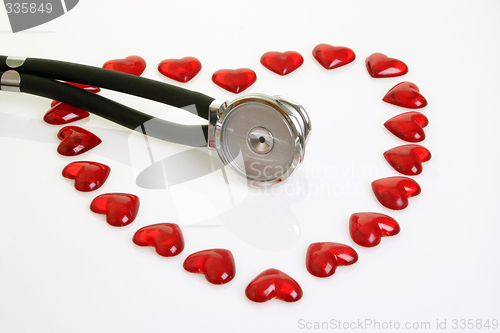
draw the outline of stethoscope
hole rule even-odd
[[[43,59],[0,56],[0,90],[5,91],[27,93],[57,100],[85,110],[128,128],[162,140],[197,147],[207,146],[209,149],[216,150],[222,162],[246,180],[249,185],[259,187],[267,187],[282,183],[292,174],[303,161],[306,145],[311,129],[311,122],[307,113],[301,105],[281,96],[269,96],[262,94],[253,94],[240,97],[230,102],[216,99],[203,94],[165,83],[133,75],[85,65]],[[208,125],[201,125],[202,136],[198,125],[187,125],[166,121],[144,113],[61,81],[77,83],[103,88],[144,98],[180,108],[194,104],[199,117],[208,120]]]

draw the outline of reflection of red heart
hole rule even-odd
[[[428,149],[419,145],[405,145],[396,147],[383,153],[385,158],[394,169],[403,174],[412,176],[420,174],[423,170],[422,163],[430,160],[431,154]]]
[[[261,64],[268,69],[277,74],[283,76],[289,74],[294,71],[302,65],[304,60],[300,53],[293,51],[289,51],[285,52],[267,52],[263,54],[260,60]]]
[[[58,153],[64,156],[75,156],[83,153],[93,148],[101,143],[101,139],[92,133],[82,128],[75,126],[65,126],[58,132],[57,137],[62,140],[57,149]]]
[[[69,84],[92,93],[97,93],[101,91],[99,87],[96,87],[82,84],[78,83],[68,82],[64,82],[67,84]],[[61,102],[55,100],[51,102],[51,107],[53,107],[57,104]]]
[[[372,182],[372,188],[375,195],[381,204],[389,209],[398,210],[405,209],[408,205],[408,198],[420,194],[421,189],[418,183],[412,179],[407,177],[389,177],[381,179]]]
[[[191,80],[195,76],[199,73],[202,67],[201,62],[197,58],[193,57],[185,57],[180,59],[169,59],[161,61],[158,67],[159,72],[164,75],[174,80],[185,83]]]
[[[140,56],[132,55],[134,56],[129,56],[123,59],[118,59],[107,61],[103,66],[103,68],[116,71],[122,72],[139,76],[143,73],[146,67],[146,63],[144,59]]]
[[[358,260],[358,256],[355,250],[348,246],[343,244],[330,242],[322,242],[318,243],[309,244],[306,257],[306,268],[311,274],[317,277],[328,277],[334,274],[338,266],[346,266],[354,264]]]
[[[255,82],[257,78],[255,73],[253,70],[246,68],[242,68],[234,70],[226,69],[222,69],[215,72],[212,77],[212,81],[216,84],[224,89],[237,94],[245,90],[249,87]]]
[[[398,106],[413,109],[418,109],[427,106],[427,101],[423,95],[419,91],[418,87],[414,84],[410,82],[405,81],[400,83],[395,86],[384,96],[383,101]]]
[[[100,163],[94,162],[81,161],[79,162],[73,162],[69,164],[63,169],[62,173],[63,177],[76,180],[74,186],[78,191],[87,192],[93,191],[101,187],[104,183],[108,177],[110,172],[110,168],[106,165]]]
[[[68,104],[59,102],[54,105],[45,115],[43,119],[46,123],[54,125],[60,125],[73,122],[87,117],[90,115],[87,111],[75,107]]]
[[[394,236],[400,232],[400,226],[394,219],[387,215],[376,213],[355,213],[351,215],[349,222],[349,228],[351,237],[356,244],[366,247],[373,247],[378,245],[381,241],[381,237]]]
[[[118,193],[107,193],[109,194],[98,195],[91,203],[90,208],[94,213],[105,214],[107,223],[112,226],[119,227],[125,226],[133,222],[137,215],[140,203],[138,197],[132,194]]]
[[[388,130],[399,138],[406,141],[411,142],[422,142],[425,138],[425,133],[422,129],[428,125],[428,120],[426,116],[419,112],[411,111],[396,116],[390,119],[383,124]]]
[[[288,302],[295,302],[301,299],[303,295],[302,289],[296,281],[288,275],[276,269],[267,269],[250,282],[245,291],[246,297],[252,301],[262,303],[274,298]]]
[[[213,284],[224,284],[229,282],[235,277],[235,265],[233,255],[229,250],[223,249],[212,249],[194,253],[188,256],[184,262],[183,266],[186,271],[193,273],[203,273],[208,281]]]
[[[314,48],[312,53],[315,59],[327,70],[337,68],[348,64],[354,61],[356,57],[354,52],[349,48],[341,46],[334,47],[334,46],[327,44],[319,44]]]
[[[368,72],[372,77],[377,78],[383,78],[401,76],[408,72],[408,68],[406,64],[398,59],[390,58],[385,55],[381,53],[375,53],[366,58],[365,62]]]
[[[159,224],[149,225],[138,230],[133,237],[133,242],[139,246],[150,246],[154,247],[159,255],[166,257],[172,257],[181,253],[184,248],[184,240],[181,229],[177,224],[171,223],[161,223]]]

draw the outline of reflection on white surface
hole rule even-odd
[[[136,183],[139,187],[165,191],[169,199],[170,209],[175,210],[179,226],[192,228],[225,227],[238,238],[250,245],[263,250],[280,251],[289,249],[298,243],[300,235],[300,225],[290,206],[307,195],[307,183],[305,178],[298,175],[280,186],[269,189],[261,189],[251,188],[228,167],[224,166],[218,156],[205,148],[197,148],[185,147],[179,152],[177,147],[164,146],[160,148],[134,133],[130,137],[129,142],[131,161],[138,161],[141,166],[132,165],[135,170],[144,169],[137,173]],[[147,166],[148,156],[152,157],[153,163]]]

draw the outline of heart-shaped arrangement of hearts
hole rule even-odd
[[[375,180],[371,184],[375,198],[388,210],[402,210],[407,208],[411,198],[420,194],[422,187],[411,176],[420,175],[423,170],[422,163],[430,160],[431,154],[427,148],[416,144],[407,144],[388,149],[382,154],[393,170],[405,176],[391,176]],[[335,274],[339,267],[346,271],[360,259],[353,247],[342,243],[321,240],[309,245],[305,258],[305,269],[316,278],[328,278]],[[295,303],[303,297],[303,291],[299,283],[287,274],[276,268],[270,268],[258,274],[247,285],[245,294],[250,301],[260,303],[275,299]],[[230,249],[214,248],[193,253],[184,258],[183,267],[187,272],[202,274],[208,283],[218,285],[229,283],[236,277],[236,261]],[[379,245],[383,238],[395,236],[401,232],[401,225],[387,214],[374,212],[357,212],[352,214],[346,224],[351,238],[355,245],[369,248]],[[169,258],[181,255],[185,247],[183,230],[176,223],[158,223],[145,226],[136,231],[132,240],[138,247],[152,247],[159,256]],[[135,194],[113,192],[101,194],[93,199],[90,205],[91,212],[104,215],[108,224],[113,227],[127,227],[138,217],[140,202]],[[111,167],[95,161],[76,161],[68,164],[61,174],[72,181],[76,190],[86,192],[100,190],[110,175]],[[419,112],[411,111],[396,115],[385,122],[384,126],[399,139],[413,143],[425,140],[424,128],[429,124],[427,117]],[[67,126],[60,129],[57,136],[61,141],[57,149],[62,156],[74,156],[86,153],[102,143],[98,136],[78,126]],[[249,68],[221,69],[214,72],[211,78],[216,85],[230,92],[237,94],[250,88],[257,80],[257,73]],[[427,101],[414,83],[404,81],[389,89],[382,100],[397,107],[412,109],[420,109],[427,106]],[[159,72],[167,77],[180,83],[186,83],[200,73],[202,66],[197,58],[189,56],[178,59],[170,58],[162,61],[157,67]],[[268,70],[281,76],[286,76],[295,71],[305,62],[303,56],[295,51],[269,51],[260,56],[260,63]],[[332,70],[354,62],[356,58],[354,51],[347,47],[318,44],[311,53],[321,67],[327,70]],[[365,65],[371,78],[388,78],[408,74],[408,66],[400,60],[378,53],[374,53],[366,58]],[[88,112],[54,100],[43,120],[52,125],[62,125],[80,120],[89,116]],[[123,59],[110,60],[102,66],[107,69],[124,72],[133,75],[142,75],[147,64],[140,56],[130,56]],[[78,88],[99,94],[99,88],[66,82]],[[304,259],[298,258],[298,264]]]

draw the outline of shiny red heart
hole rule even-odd
[[[415,111],[411,111],[396,116],[390,119],[383,124],[388,130],[399,138],[405,141],[410,142],[422,142],[425,138],[425,133],[422,129],[429,124],[427,117],[421,113]]]
[[[419,91],[418,87],[414,84],[410,82],[405,81],[400,83],[395,86],[384,96],[383,101],[394,105],[411,109],[419,109],[428,105],[427,101],[423,95]]]
[[[78,120],[83,119],[89,116],[88,112],[82,109],[77,108],[66,103],[58,102],[46,113],[43,119],[46,123],[54,125],[60,125],[70,123]]]
[[[158,67],[158,71],[162,74],[170,78],[179,82],[185,83],[191,80],[195,76],[199,73],[202,67],[201,62],[197,58],[193,57],[186,57],[179,59],[168,59],[161,61]]]
[[[378,245],[381,241],[381,237],[394,236],[400,232],[400,225],[391,217],[383,214],[375,213],[353,213],[349,220],[349,229],[352,240],[358,245],[366,247],[373,247]]]
[[[188,256],[185,260],[183,266],[186,271],[193,273],[200,273],[204,274],[207,281],[213,284],[224,284],[229,282],[235,277],[235,265],[233,255],[229,250],[223,249],[212,249],[210,250],[206,250],[194,253]]]
[[[301,299],[303,295],[302,289],[296,281],[288,275],[276,269],[267,269],[250,282],[245,291],[246,297],[252,301],[262,303],[274,298],[288,302],[295,302]]]
[[[387,177],[372,182],[372,189],[376,197],[382,205],[390,209],[399,210],[406,208],[408,205],[408,198],[418,195],[421,191],[419,184],[413,179],[406,177]]]
[[[306,256],[306,269],[314,276],[323,278],[328,277],[334,274],[338,266],[346,266],[354,264],[358,259],[358,255],[354,249],[346,245],[338,243],[328,242],[321,242],[315,243],[309,245]]]
[[[181,253],[184,248],[184,240],[182,232],[179,226],[173,223],[161,223],[147,226],[140,229],[133,235],[133,242],[139,246],[153,246],[158,254],[164,257],[172,257]]]
[[[245,67],[240,69],[233,70],[227,69],[222,69],[215,72],[212,77],[212,81],[219,86],[224,89],[237,94],[245,90],[249,87],[256,81],[257,77],[254,71]]]
[[[125,226],[133,222],[135,219],[139,210],[140,202],[138,197],[132,194],[120,193],[109,193],[100,195],[93,199],[90,206],[91,211],[98,214],[105,214],[107,223],[112,226],[119,227]]]
[[[96,87],[82,84],[78,83],[68,82],[64,82],[66,83],[79,88],[88,91],[88,92],[97,93],[101,91],[99,87]],[[59,103],[61,102],[55,100],[51,102],[51,107],[53,107]]]
[[[294,71],[298,68],[303,64],[304,60],[300,53],[293,51],[288,51],[286,52],[267,52],[263,54],[260,60],[261,64],[268,69],[277,74],[283,76],[289,74]]]
[[[404,75],[408,72],[408,68],[406,64],[400,60],[388,57],[381,53],[374,53],[368,57],[365,62],[368,72],[373,78],[384,78],[400,76]]]
[[[103,65],[103,68],[107,69],[140,76],[144,71],[146,67],[146,62],[142,57],[135,55],[129,56],[123,59],[116,59],[108,61]]]
[[[93,191],[101,187],[104,183],[108,177],[110,173],[110,168],[106,165],[96,162],[81,161],[77,162],[73,162],[69,164],[63,169],[62,173],[63,177],[75,180],[74,186],[78,191],[87,192]]]
[[[324,68],[328,70],[340,67],[348,64],[354,61],[356,57],[352,49],[346,47],[340,46],[333,46],[329,44],[319,44],[314,48],[312,53],[314,57]]]
[[[57,149],[58,153],[64,156],[75,156],[83,153],[93,148],[101,143],[101,139],[92,133],[82,128],[75,126],[65,126],[58,132],[57,137],[62,140]]]
[[[428,149],[419,145],[405,145],[393,148],[387,151],[383,154],[385,158],[392,167],[397,171],[403,174],[412,176],[420,174],[423,170],[422,163],[430,160],[431,154]]]

